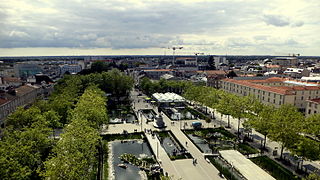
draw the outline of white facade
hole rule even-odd
[[[67,72],[69,72],[71,74],[75,74],[81,71],[82,69],[81,65],[70,65],[64,64],[66,65],[61,65],[60,68],[60,75],[62,75],[66,73]]]
[[[227,64],[230,62],[225,58],[227,57],[213,57],[215,67],[217,68],[215,69],[219,69],[222,67],[219,65],[223,64]]]

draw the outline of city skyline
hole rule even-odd
[[[316,0],[305,1],[299,0],[290,1],[284,0],[279,1],[273,0],[267,2],[255,0],[250,1],[232,0],[228,1],[180,0],[171,1],[165,0],[151,1],[129,0],[131,1],[101,0],[88,1],[72,0],[66,2],[59,0],[52,1],[44,0],[19,0],[0,2],[0,52],[0,56],[67,55],[119,55],[123,54],[130,55],[169,55],[173,52],[167,47],[180,46],[185,47],[175,53],[179,55],[190,55],[197,51],[208,54],[253,55],[277,55],[300,54],[306,56],[319,56],[320,44],[318,33],[320,29],[320,14],[318,10],[320,2]]]

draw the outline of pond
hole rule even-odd
[[[141,111],[143,115],[144,115],[148,122],[149,121],[153,121],[157,114],[155,113],[153,109],[142,109]]]
[[[159,132],[157,133],[157,137],[159,138],[161,145],[164,149],[170,158],[170,159],[174,160],[175,159],[180,159],[191,158],[191,156],[190,154],[186,152],[186,150],[178,141],[173,135],[170,131],[162,131],[164,132]]]
[[[203,153],[212,153],[212,149],[210,148],[208,143],[207,142],[207,141],[200,137],[196,136],[192,134],[187,134],[188,136],[192,141]]]
[[[127,168],[119,167],[118,165],[123,163],[119,158],[122,154],[127,153],[132,154],[139,158],[151,157],[153,156],[151,151],[147,143],[142,140],[128,140],[124,141],[115,141],[111,142],[111,149],[113,159],[112,163],[112,167],[114,174],[114,179],[117,180],[138,180],[143,179],[143,174],[146,174],[140,170],[139,167],[126,163]]]

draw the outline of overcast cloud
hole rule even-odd
[[[316,0],[305,1],[300,0],[220,0],[118,0],[12,0],[8,1],[0,1],[0,55],[13,55],[18,51],[27,55],[31,48],[34,53],[41,51],[44,56],[46,47],[51,49],[48,55],[63,54],[61,49],[72,49],[73,54],[105,52],[104,54],[123,53],[148,54],[148,48],[151,54],[163,54],[164,48],[179,45],[185,48],[179,52],[183,54],[189,54],[200,51],[209,54],[279,54],[299,53],[303,55],[320,55],[319,33],[320,29],[320,15],[319,11],[320,1]],[[56,47],[57,53],[51,50]]]

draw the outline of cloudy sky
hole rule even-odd
[[[181,46],[185,48],[175,51],[181,55],[188,55],[198,52],[210,54],[257,55],[285,55],[296,53],[303,55],[320,55],[320,0],[314,0],[0,0],[0,56],[45,55],[94,55],[149,54],[169,55],[173,52],[167,47]]]

